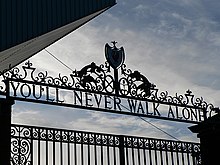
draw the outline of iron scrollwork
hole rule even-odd
[[[204,114],[204,118],[210,117],[214,114],[219,112],[219,108],[214,108],[213,104],[208,103],[202,98],[196,98],[190,90],[187,90],[185,94],[180,95],[176,93],[173,97],[166,91],[159,92],[159,89],[152,83],[142,74],[138,71],[132,71],[131,69],[127,69],[127,67],[124,63],[124,57],[125,55],[123,47],[119,48],[116,47],[116,42],[114,42],[113,48],[108,45],[106,47],[107,56],[107,60],[104,64],[98,65],[93,62],[90,64],[82,68],[81,70],[72,72],[69,76],[63,76],[59,73],[58,77],[53,77],[49,75],[47,71],[43,72],[37,72],[37,70],[30,61],[25,62],[24,66],[20,68],[16,67],[12,68],[8,71],[2,73],[3,81],[8,79],[17,80],[26,80],[30,81],[34,83],[41,83],[47,85],[59,86],[64,87],[98,93],[115,95],[121,97],[125,97],[133,99],[140,99],[149,101],[154,102],[158,105],[161,104],[186,107],[187,111],[191,108],[196,109],[202,109]],[[5,84],[0,85],[1,94],[6,94]],[[38,99],[37,95],[35,98]]]
[[[29,165],[31,164],[31,139],[28,139],[20,136],[18,135],[30,136],[30,129],[28,128],[16,127],[12,127],[11,132],[11,160],[12,164]]]

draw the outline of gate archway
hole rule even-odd
[[[106,44],[105,49],[107,62],[98,66],[94,62],[84,67],[80,71],[76,71],[67,76],[52,77],[46,72],[37,72],[30,61],[26,62],[22,68],[11,68],[11,70],[3,74],[3,83],[1,93],[5,98],[4,105],[10,100],[15,100],[69,107],[135,116],[147,117],[178,122],[193,123],[198,123],[205,120],[218,112],[213,105],[208,103],[201,98],[196,98],[189,89],[184,95],[170,96],[167,91],[161,92],[143,75],[139,72],[128,69],[124,63],[124,48],[116,48],[115,41],[112,47]],[[40,127],[19,125],[11,125],[10,120],[4,122],[10,125],[10,129],[11,143],[11,156],[10,160],[11,164],[21,165],[28,164],[54,164],[73,164],[77,165],[92,164],[124,165],[165,164],[184,164],[193,165],[200,164],[200,147],[199,143],[182,142],[160,139],[127,136],[108,134],[103,134],[92,132],[87,132]],[[66,94],[69,98],[65,99]],[[8,114],[9,119],[11,114]]]

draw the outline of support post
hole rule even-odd
[[[125,150],[124,143],[124,136],[120,135],[119,138],[119,151],[120,161],[120,165],[125,165],[125,155],[124,148]]]
[[[11,151],[11,108],[14,103],[14,101],[11,101],[7,99],[0,98],[0,130],[1,134],[0,139],[0,164],[3,165],[10,165]]]
[[[115,93],[118,97],[119,93],[119,89],[120,85],[119,87],[118,76],[118,69],[114,69],[114,84],[113,84],[115,91]]]
[[[218,151],[220,148],[220,114],[218,114],[214,116],[200,123],[200,124],[189,127],[189,128],[193,133],[197,133],[197,137],[200,138],[201,162],[202,165],[214,165],[218,162],[220,161],[219,153]]]

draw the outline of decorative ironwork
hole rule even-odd
[[[35,73],[36,69],[30,61],[27,61],[23,67],[22,65],[22,71],[17,67],[13,68],[7,72],[2,75],[4,80],[9,79],[24,80],[28,80],[32,81],[36,83],[42,83],[50,85],[54,85],[73,88],[87,90],[91,92],[105,92],[111,94],[115,94],[115,90],[114,86],[115,80],[113,75],[112,77],[110,70],[110,66],[108,62],[105,62],[105,65],[97,66],[94,62],[84,67],[79,71],[75,71],[69,76],[62,76],[60,74],[56,77],[49,76],[47,71],[43,72]],[[153,95],[153,91],[158,89],[155,89],[155,85],[151,84],[146,77],[137,71],[132,72],[130,69],[126,69],[126,65],[124,63],[121,67],[122,76],[117,83],[119,83],[119,95],[125,96],[129,96],[137,98],[147,98],[151,96],[154,97],[157,95]],[[156,99],[165,101],[165,99],[159,97],[154,99]],[[6,92],[4,87],[1,85],[2,92]]]
[[[11,135],[12,137],[17,135],[17,138],[12,138],[11,141],[11,161],[12,165],[17,165],[15,164],[24,165],[31,165],[31,156],[30,158],[31,152],[31,137],[30,139],[26,138],[24,138],[21,136],[19,135],[27,136],[31,134],[30,129],[21,127],[13,127],[15,128],[11,129]]]
[[[113,47],[109,46],[108,43],[106,43],[105,48],[105,52],[106,58],[111,67],[115,69],[119,68],[124,62],[125,58],[124,48],[122,46],[120,49],[116,47],[116,43],[118,42],[114,41],[111,43],[113,43]]]
[[[58,77],[54,78],[51,76],[49,76],[47,71],[37,73],[36,77],[35,72],[36,68],[32,67],[33,64],[28,60],[22,68],[24,75],[22,74],[20,69],[16,67],[7,72],[2,75],[4,79],[3,81],[10,78],[10,79],[25,80],[29,77],[28,72],[30,71],[31,82],[32,81],[36,83],[42,83],[50,85],[56,85],[65,87],[69,87],[79,89],[84,89],[93,92],[104,92],[108,93],[113,94],[115,90],[113,86],[114,79],[112,75],[106,73],[110,72],[109,65],[106,61],[105,65],[97,66],[94,62],[79,71],[76,71],[68,77],[69,76],[61,76],[60,73]],[[195,107],[207,109],[210,108],[214,108],[213,104],[208,103],[202,98],[196,98],[189,89],[186,93],[181,95],[176,94],[175,96],[169,95],[167,91],[161,92],[156,88],[155,89],[156,85],[150,83],[147,78],[137,71],[132,72],[130,69],[127,70],[125,65],[123,65],[122,72],[123,77],[119,80],[120,84],[120,95],[125,96],[130,96],[136,98],[146,98],[160,102],[170,104],[187,105],[191,105]],[[4,83],[1,86],[1,92],[6,94]]]
[[[124,49],[115,47],[116,42],[113,42],[113,48],[106,44],[106,56],[107,60],[104,64],[98,65],[93,62],[78,71],[75,71],[68,76],[62,76],[60,73],[57,78],[50,76],[47,71],[43,72],[37,72],[37,70],[30,61],[27,61],[22,68],[15,67],[7,72],[3,72],[2,76],[4,82],[10,81],[12,86],[13,85],[13,81],[18,83],[18,86],[13,86],[14,91],[13,97],[16,99],[17,94],[15,92],[21,82],[21,94],[24,99],[21,100],[29,99],[32,92],[33,94],[33,99],[39,101],[45,91],[49,91],[48,86],[52,86],[56,88],[57,98],[51,100],[48,95],[45,101],[49,102],[65,103],[63,100],[59,100],[58,96],[59,90],[58,88],[62,87],[66,89],[72,89],[80,91],[90,92],[88,95],[92,95],[90,93],[97,93],[99,94],[113,96],[114,104],[115,110],[125,113],[120,106],[121,101],[120,98],[127,98],[128,106],[128,110],[133,113],[140,114],[144,116],[161,118],[161,113],[157,108],[162,104],[167,106],[167,115],[162,119],[172,119],[176,120],[197,122],[202,121],[211,116],[219,112],[219,109],[214,107],[213,105],[205,101],[202,97],[196,98],[190,90],[187,90],[185,94],[172,96],[166,91],[160,92],[156,86],[147,79],[141,72],[129,70],[124,63]],[[147,104],[145,110],[141,102],[137,103],[132,100],[137,100],[144,101],[148,104],[152,104],[153,109],[150,113]],[[4,83],[0,87],[1,93],[6,95],[7,91]],[[99,100],[95,98],[99,109],[101,98],[101,95]],[[30,91],[26,94],[22,89],[26,88]],[[39,85],[38,96],[35,87],[35,86]],[[93,104],[86,103],[86,108]],[[108,100],[105,102],[106,106],[109,102]],[[107,105],[104,109],[110,109]],[[43,88],[42,85],[47,86],[47,88]],[[90,101],[87,95],[87,102]]]
[[[158,165],[160,161],[163,165],[168,165],[173,163],[179,165],[198,165],[200,153],[200,144],[196,143],[174,141],[168,140],[148,138],[107,134],[69,130],[40,127],[19,125],[13,124],[11,128],[12,145],[11,156],[11,163],[24,165],[29,164],[36,164],[36,162],[45,162],[42,164],[52,164],[52,162],[60,160],[61,164],[69,164],[74,161],[77,164],[81,164],[80,161],[86,161],[89,165],[94,164],[94,165],[111,164],[110,161],[115,163],[113,164],[119,164],[123,158],[124,164],[132,164],[133,161],[137,161],[137,165],[141,165],[144,160],[144,164],[149,165],[153,162]]]
[[[24,139],[28,139],[46,141],[52,141],[66,143],[75,143],[82,144],[99,145],[117,147],[119,146],[119,139],[116,135],[106,134],[87,132],[71,130],[58,129],[42,127],[29,126],[21,125],[15,125],[13,124],[11,128],[11,135],[13,138],[18,137]],[[27,146],[27,150],[31,149]]]

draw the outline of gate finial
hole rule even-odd
[[[116,48],[117,41],[112,41],[111,43],[113,44],[114,48]]]

